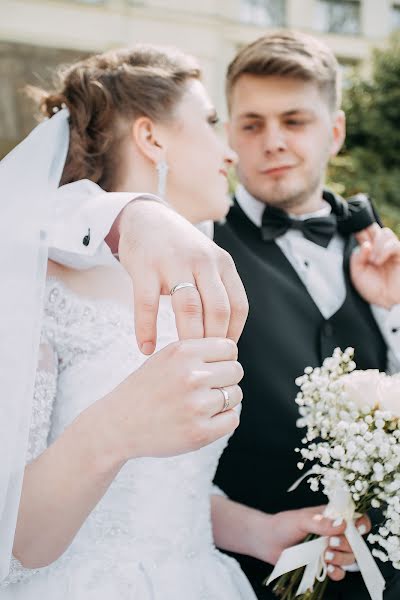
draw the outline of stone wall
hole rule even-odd
[[[52,76],[58,66],[67,63],[83,58],[86,54],[81,51],[58,49],[4,42],[0,42],[0,159],[28,133],[36,123],[35,116],[37,112],[33,103],[24,93],[24,85],[31,84],[47,87],[51,84]]]

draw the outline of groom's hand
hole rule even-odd
[[[354,286],[362,297],[369,303],[378,305],[388,309],[394,305],[400,303],[400,241],[392,230],[388,228],[382,228],[375,223],[355,235],[360,247],[352,254],[350,265],[351,278]]]
[[[243,329],[248,313],[248,305],[245,291],[232,259],[229,254],[220,248],[177,213],[162,204],[146,200],[137,200],[124,208],[119,221],[119,253],[120,261],[131,277],[133,283],[136,338],[143,353],[150,354],[154,351],[157,333],[156,324],[160,295],[168,294],[175,285],[188,282],[196,285],[179,290],[172,296],[172,303],[175,314],[179,338],[183,339],[207,337],[228,337],[237,341]]]

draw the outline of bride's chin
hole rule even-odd
[[[193,218],[189,219],[193,225],[197,226],[197,225],[208,221],[211,222],[216,222],[224,220],[228,213],[232,203],[231,198],[227,195],[222,198],[214,205],[205,207],[203,206],[203,210],[196,211],[197,215]]]
[[[232,202],[231,197],[227,194],[219,203],[215,208],[213,214],[208,216],[206,220],[211,220],[215,222],[219,221],[224,220],[228,213],[230,209]]]

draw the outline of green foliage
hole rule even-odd
[[[345,147],[341,154],[332,161],[329,171],[329,183],[335,190],[346,197],[358,192],[365,192],[371,196],[386,224],[392,227],[400,234],[400,34],[396,34],[390,40],[386,48],[373,50],[372,71],[368,79],[356,71],[344,96],[344,108],[347,118],[347,135]]]

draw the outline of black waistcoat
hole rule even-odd
[[[386,346],[369,307],[352,286],[348,270],[348,257],[356,242],[351,237],[346,242],[344,268],[347,294],[343,306],[327,321],[322,315],[288,260],[275,242],[262,242],[259,229],[247,217],[236,203],[232,208],[225,224],[216,226],[215,241],[232,255],[247,292],[250,308],[248,320],[239,343],[239,359],[246,373],[242,383],[244,395],[240,425],[232,438],[220,461],[215,481],[231,499],[270,513],[324,503],[327,499],[312,492],[305,483],[294,492],[288,493],[287,489],[301,475],[296,466],[299,456],[293,451],[300,443],[302,432],[295,426],[299,411],[294,399],[298,391],[295,380],[307,366],[318,366],[337,347],[354,347],[357,365],[359,369],[375,368],[386,370]],[[267,574],[266,565],[245,557],[237,557],[251,580]]]

